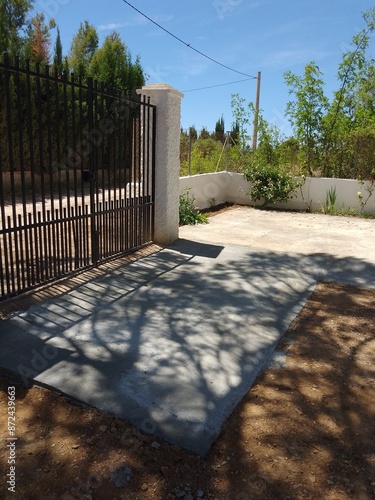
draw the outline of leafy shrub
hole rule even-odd
[[[336,191],[336,187],[331,187],[326,193],[326,199],[324,204],[323,205],[322,210],[324,214],[334,214],[335,212],[335,208],[337,197]]]
[[[251,198],[255,203],[260,202],[262,207],[271,203],[282,202],[287,202],[291,194],[296,188],[300,186],[300,181],[296,180],[295,177],[280,169],[276,166],[268,165],[252,165],[244,175],[247,181],[251,182],[251,188],[249,194]]]
[[[187,188],[184,193],[181,194],[179,198],[179,222],[180,226],[185,225],[192,225],[200,223],[208,223],[207,215],[200,212],[194,205],[195,197],[189,193],[191,189]]]
[[[202,174],[204,173],[215,172],[218,165],[223,146],[222,143],[211,138],[201,138],[194,142],[191,152],[190,175]],[[188,175],[189,164],[189,160],[188,158],[189,154],[185,146],[185,154],[181,154],[181,161],[180,174],[181,176]],[[222,161],[222,165],[226,162]]]

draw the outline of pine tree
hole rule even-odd
[[[43,13],[38,13],[32,18],[28,32],[29,42],[28,40],[27,57],[34,62],[50,64],[50,53],[51,39],[49,27],[45,24],[45,17]],[[54,21],[51,21],[50,26],[54,27]]]
[[[92,58],[98,49],[99,40],[96,28],[88,23],[88,21],[84,21],[84,23],[81,23],[77,33],[74,37],[71,46],[70,52],[68,58],[69,66],[75,75],[83,78],[87,75],[88,67]]]
[[[7,52],[11,58],[22,53],[24,46],[24,40],[21,35],[23,30],[25,31],[27,27],[26,18],[32,7],[33,0],[1,0],[0,5],[0,54]]]
[[[200,130],[199,139],[206,139],[210,138],[210,134],[208,130],[206,129],[208,128],[203,127],[201,131]]]
[[[58,27],[57,29],[57,35],[55,44],[53,62],[55,70],[57,70],[58,74],[62,74],[64,66],[63,57],[62,43],[61,40],[60,31]]]
[[[102,46],[93,56],[88,70],[88,74],[95,79],[110,86],[124,90],[131,91],[145,83],[144,75],[141,67],[139,57],[133,65],[131,60],[131,56],[125,45],[122,41],[118,32],[115,31],[107,36]]]
[[[189,135],[192,141],[196,141],[198,137],[198,134],[196,129],[194,125],[189,127]]]
[[[239,139],[240,131],[240,126],[238,122],[237,121],[232,125],[232,129],[230,133],[232,144],[237,144]]]
[[[223,116],[221,116],[221,118],[216,122],[215,129],[215,138],[216,140],[222,142],[224,145],[225,139],[225,125]]]

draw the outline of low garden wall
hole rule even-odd
[[[369,181],[362,184],[356,180],[328,178],[307,177],[303,186],[295,191],[294,196],[286,203],[271,205],[276,208],[295,210],[308,210],[310,207],[312,211],[320,210],[325,203],[327,192],[331,189],[336,189],[336,199],[335,208],[344,211],[361,211],[361,202],[367,201],[363,209],[364,213],[375,215],[375,190],[372,196],[368,198],[369,193],[366,187],[370,187]],[[187,188],[195,198],[195,203],[198,208],[202,209],[225,202],[247,205],[253,205],[252,201],[247,194],[250,189],[250,183],[245,180],[242,174],[225,172],[220,172],[184,177],[180,177],[180,191],[181,195]]]

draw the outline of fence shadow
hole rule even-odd
[[[327,254],[301,255],[253,251],[237,247],[230,249],[180,240],[170,248],[119,269],[115,273],[86,284],[61,297],[41,304],[0,323],[0,339],[5,347],[8,343],[7,360],[17,362],[25,340],[34,335],[41,351],[46,342],[59,346],[63,355],[56,357],[56,363],[39,371],[39,381],[120,418],[126,418],[144,432],[155,434],[203,456],[207,456],[225,421],[248,391],[257,376],[268,363],[278,342],[311,293],[316,283],[322,279],[362,286],[375,284],[375,264],[354,258],[337,259]],[[16,344],[8,344],[11,324],[23,329]],[[238,442],[230,444],[237,454],[245,447],[238,435]]]

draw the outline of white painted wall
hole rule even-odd
[[[205,174],[180,178],[180,192],[184,193],[185,189],[190,188],[190,193],[196,197],[195,203],[198,208],[203,209],[215,204],[226,202],[248,205],[253,204],[247,194],[250,189],[250,185],[241,174],[225,172]],[[330,188],[336,188],[337,201],[336,208],[360,210],[358,192],[362,193],[364,201],[368,195],[365,187],[371,185],[367,181],[363,186],[356,180],[324,178],[306,178],[304,186],[296,191],[296,196],[285,204],[274,204],[272,207],[295,210],[306,210],[310,203],[312,210],[319,210],[325,202],[326,195]],[[375,215],[375,191],[369,199],[363,211]]]
[[[180,192],[183,193],[186,189],[190,189],[190,194],[195,197],[195,203],[198,208],[207,208],[211,206],[223,203],[227,201],[228,193],[230,186],[231,180],[228,173],[224,172],[214,173],[195,175],[194,176],[180,177]]]
[[[291,209],[305,209],[310,202],[312,210],[319,210],[324,204],[326,199],[327,193],[331,188],[336,190],[336,202],[335,207],[338,209],[354,210],[359,211],[361,207],[358,193],[361,192],[364,200],[366,200],[369,193],[365,188],[370,186],[369,181],[362,185],[356,180],[346,179],[324,178],[313,178],[307,178],[302,188],[302,194],[300,189],[297,190],[296,197],[286,204],[280,205],[281,208],[287,207]],[[366,204],[364,211],[375,215],[375,191]]]

